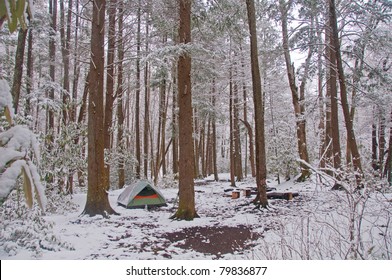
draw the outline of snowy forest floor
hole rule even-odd
[[[392,259],[392,240],[391,221],[392,213],[391,193],[372,192],[369,196],[350,195],[342,191],[331,191],[330,187],[317,183],[315,179],[304,183],[296,183],[289,181],[279,185],[271,180],[268,185],[282,192],[298,192],[299,196],[295,197],[291,200],[279,199],[269,199],[269,209],[258,210],[252,203],[254,196],[244,197],[242,191],[239,200],[231,198],[230,183],[226,181],[215,182],[207,180],[197,181],[195,188],[197,213],[201,216],[193,221],[178,221],[169,219],[175,212],[177,204],[177,188],[164,188],[160,190],[168,201],[168,206],[152,209],[126,209],[117,205],[116,200],[122,190],[110,191],[109,198],[112,206],[120,215],[108,218],[80,216],[85,204],[86,194],[80,191],[72,196],[72,200],[77,206],[77,211],[65,214],[47,214],[43,219],[53,223],[53,233],[66,247],[46,250],[42,245],[39,253],[19,247],[10,253],[10,245],[0,241],[0,259],[142,259],[330,259]],[[236,184],[238,189],[255,188],[254,179],[247,179]]]

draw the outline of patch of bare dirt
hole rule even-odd
[[[254,233],[251,228],[243,225],[240,225],[236,227],[225,226],[213,227],[194,227],[186,228],[181,231],[170,233],[166,233],[160,236],[168,240],[177,247],[184,249],[191,249],[201,253],[214,255],[219,257],[220,255],[242,251],[252,247],[252,241],[257,240],[260,236],[260,234]]]

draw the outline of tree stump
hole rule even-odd
[[[238,191],[233,191],[232,194],[232,199],[238,199],[240,196],[240,192]]]
[[[243,195],[246,197],[250,197],[251,195],[251,190],[250,189],[247,189],[243,190]]]

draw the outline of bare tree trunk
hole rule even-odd
[[[173,80],[172,99],[172,143],[173,141],[172,147],[173,173],[176,174],[178,173],[178,117],[177,112],[178,104],[177,99],[176,82],[177,84],[176,77],[175,68],[174,66],[172,72],[173,76]]]
[[[164,76],[159,87],[160,98],[159,107],[159,117],[158,126],[157,147],[156,160],[155,169],[154,184],[157,184],[159,175],[160,168],[162,167],[164,176],[166,173],[166,168],[164,155],[166,143],[165,145],[166,116],[166,110],[167,105],[166,100],[166,79]]]
[[[24,61],[25,47],[27,34],[28,30],[20,28],[19,30],[18,37],[18,43],[15,58],[15,63],[13,81],[11,92],[13,97],[13,102],[15,114],[17,113],[21,89],[23,70]]]
[[[294,65],[291,60],[291,57],[289,47],[288,24],[287,21],[288,12],[290,3],[280,0],[280,9],[282,17],[282,31],[284,55],[286,64],[288,78],[291,91],[292,95],[292,99],[296,120],[296,126],[298,150],[300,159],[306,162],[309,162],[307,147],[306,134],[306,121],[304,116],[305,110],[303,103],[304,103],[304,91],[307,78],[311,55],[311,45],[309,48],[309,53],[307,58],[305,62],[305,69],[301,84],[299,91],[296,82],[295,72]],[[300,164],[301,170],[301,175],[298,179],[298,181],[303,181],[310,176],[310,172],[309,167],[302,163]]]
[[[231,186],[234,187],[236,186],[235,179],[235,166],[236,166],[235,162],[234,141],[234,133],[233,110],[233,89],[232,66],[230,66],[229,83],[229,110],[230,130],[229,136],[230,140],[230,148],[229,146],[230,154],[230,178]]]
[[[79,50],[79,43],[78,45],[79,40],[78,36],[79,26],[79,0],[76,0],[75,6],[76,10],[75,22],[74,41],[74,65],[73,72],[72,93],[72,100],[70,116],[71,121],[76,121],[77,108],[78,90],[79,79],[80,71],[80,66],[78,61],[79,55],[80,57]],[[71,12],[73,11],[68,11]]]
[[[330,48],[326,46],[325,50],[326,78],[326,82],[327,90],[326,88],[325,109],[325,130],[324,137],[323,154],[325,154],[324,159],[324,165],[329,167],[333,166],[333,162],[331,162],[333,156],[332,145],[333,147],[332,140],[331,115],[331,97],[330,82],[330,77],[331,71],[329,70],[331,62],[330,59]],[[325,39],[326,45],[330,40],[330,33],[328,30],[328,23],[327,23],[325,27]],[[327,167],[326,173],[332,176],[334,175],[331,169]],[[328,11],[327,13],[327,22],[329,23]]]
[[[387,158],[385,164],[383,175],[386,176],[390,186],[392,185],[392,125],[389,130],[389,140]],[[392,111],[391,109],[390,116],[390,120],[392,123]]]
[[[378,158],[377,154],[378,150],[377,145],[378,147],[377,138],[377,131],[376,118],[375,109],[373,106],[373,112],[372,131],[372,167],[374,171],[378,170]]]
[[[239,106],[238,89],[238,85],[236,81],[235,81],[233,85],[233,126],[234,146],[235,166],[235,170],[236,180],[238,181],[243,181],[242,161],[241,144],[239,122]]]
[[[259,66],[257,44],[256,22],[254,0],[246,0],[247,8],[248,20],[250,35],[251,59],[253,93],[255,116],[255,125],[256,157],[256,181],[258,193],[254,201],[255,203],[264,208],[268,206],[268,203],[266,191],[266,179],[267,175],[266,160],[265,142],[264,131],[264,105]]]
[[[108,153],[111,149],[112,128],[113,116],[113,106],[115,97],[114,94],[114,64],[116,36],[116,32],[115,28],[116,22],[116,8],[117,0],[110,0],[108,3],[108,15],[109,19],[108,34],[107,59],[106,76],[106,94],[105,103],[104,126],[104,148]],[[110,188],[110,165],[105,163],[105,185],[108,191]]]
[[[330,98],[330,132],[332,144],[332,153],[333,167],[337,170],[341,168],[341,151],[339,130],[338,109],[337,83],[336,53],[335,44],[332,29],[327,26],[326,33],[327,39],[327,44],[326,48],[328,56],[327,59],[328,63],[328,67],[327,69],[328,73],[327,86],[327,94]]]
[[[194,177],[195,179],[199,178],[200,171],[199,162],[199,145],[198,136],[200,132],[198,131],[200,130],[199,119],[197,108],[194,108],[193,111],[193,116],[194,124],[193,129],[194,137],[194,162],[195,160],[194,169]]]
[[[117,144],[119,149],[121,153],[125,150],[124,139],[124,121],[123,98],[123,64],[124,56],[123,33],[123,25],[124,15],[123,17],[124,9],[124,4],[123,0],[119,0],[118,13],[118,43],[117,52],[118,58],[117,93],[116,91],[117,99],[117,113],[118,125]],[[124,163],[121,159],[118,165],[118,188],[123,188],[125,184],[125,174]]]
[[[144,172],[144,177],[148,179],[148,168],[149,140],[148,136],[150,128],[149,129],[149,124],[150,120],[149,113],[150,92],[149,79],[149,66],[147,61],[145,65],[144,78],[144,86],[145,90],[144,105],[144,123],[143,144],[144,144],[143,148]],[[149,30],[148,15],[147,13],[146,28],[145,32],[146,34],[146,43],[145,50],[147,54],[149,50],[148,41],[149,43],[148,35],[149,37]],[[151,158],[153,154],[151,152]],[[152,166],[151,164],[151,168],[152,170]]]
[[[70,41],[70,35],[71,13],[70,9],[72,9],[72,0],[68,0],[68,11],[67,22],[65,22],[65,15],[64,0],[60,0],[60,27],[61,45],[61,49],[63,64],[63,90],[62,94],[63,108],[62,116],[64,126],[67,124],[68,110],[69,97],[70,89],[70,51],[69,47]]]
[[[384,112],[380,112],[380,119],[379,124],[380,122],[379,129],[379,150],[378,167],[380,171],[380,175],[381,174],[384,167],[384,158],[386,141],[385,136],[385,128],[386,126],[385,121]]]
[[[140,99],[141,75],[140,66],[141,44],[141,2],[142,1],[138,0],[137,19],[137,30],[136,41],[137,39],[136,46],[137,47],[136,54],[136,90],[135,95],[136,93],[135,100],[135,134],[136,140],[135,138],[136,158],[137,162],[136,169],[136,178],[141,178],[141,150],[140,127]]]
[[[191,83],[191,58],[189,53],[185,52],[180,55],[178,62],[178,88],[179,110],[179,146],[180,150],[179,165],[179,207],[173,218],[179,219],[192,220],[196,217],[198,217],[195,207],[195,199],[193,175],[194,165],[194,156],[192,136],[192,106]],[[191,43],[191,0],[178,0],[180,17],[179,32],[179,43],[184,44]]]
[[[32,29],[28,29],[28,37],[27,42],[28,40],[27,55],[27,67],[26,65],[27,71],[26,94],[27,94],[26,99],[25,117],[26,116],[32,114],[31,109],[31,101],[30,103],[32,88],[33,90],[34,80],[34,71],[33,66],[34,62],[33,49],[33,33]]]
[[[213,165],[214,179],[215,181],[219,181],[217,163],[217,147],[216,124],[216,115],[214,112],[213,116],[212,125],[212,140],[213,152],[212,150],[213,156]],[[212,105],[215,110],[216,107],[216,96],[215,79],[213,79],[212,92]]]
[[[105,0],[94,0],[93,5],[93,16],[91,32],[91,55],[89,81],[89,91],[88,124],[88,184],[87,199],[83,214],[91,216],[100,215],[107,216],[116,212],[111,208],[108,197],[107,188],[105,184],[104,151],[104,118],[103,113],[104,107],[103,103],[104,95],[104,50],[105,44],[104,40],[105,36]]]
[[[336,12],[335,0],[329,0],[330,21],[332,28],[334,41],[334,45],[336,53],[337,69],[338,68],[340,89],[341,103],[343,111],[347,133],[347,137],[349,140],[349,144],[352,156],[353,166],[355,171],[360,174],[356,176],[357,178],[357,184],[360,185],[362,175],[362,171],[361,160],[353,128],[353,121],[350,116],[350,112],[348,103],[347,96],[346,82],[343,68],[343,64],[341,55],[340,44],[338,33],[337,21]]]
[[[318,87],[318,94],[319,116],[319,124],[318,129],[320,145],[319,150],[320,166],[321,170],[325,168],[325,160],[324,151],[325,143],[324,145],[325,135],[325,115],[324,106],[323,83],[323,63],[322,59],[323,55],[323,50],[322,31],[317,16],[315,20],[316,24],[316,29],[318,41],[317,63]]]
[[[55,83],[55,67],[56,61],[55,57],[56,53],[56,48],[55,37],[57,29],[57,0],[49,0],[49,12],[51,16],[52,23],[51,24],[52,29],[51,36],[49,40],[49,62],[50,60],[49,72],[50,78],[52,83]],[[51,144],[53,141],[54,118],[54,114],[53,109],[49,106],[48,113],[48,130],[51,131],[47,134],[49,135],[48,140],[48,148],[51,149]],[[54,102],[54,89],[52,85],[48,92],[48,96],[51,101]]]

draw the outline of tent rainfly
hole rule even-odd
[[[118,204],[127,208],[142,208],[152,206],[167,206],[166,201],[164,197],[161,192],[148,182],[146,181],[140,181],[125,188],[123,192],[118,196],[117,202]]]

